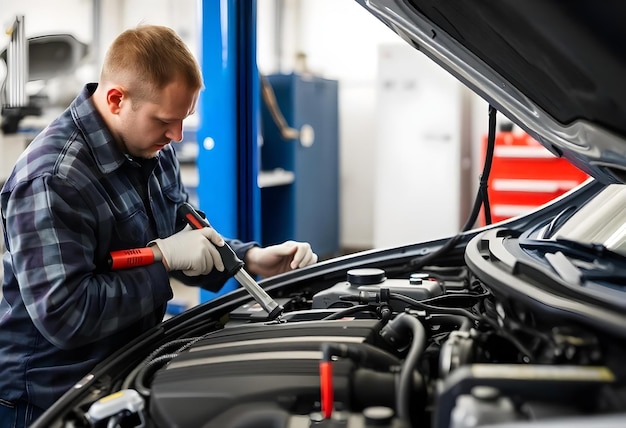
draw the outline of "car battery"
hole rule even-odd
[[[406,279],[387,279],[384,270],[373,268],[365,268],[361,269],[352,269],[347,272],[347,280],[340,282],[329,288],[314,295],[312,301],[312,309],[338,308],[349,307],[357,304],[356,300],[362,292],[378,293],[383,288],[387,288],[390,293],[400,294],[418,301],[438,296],[443,294],[443,288],[439,281],[428,277],[428,275],[416,274]],[[390,305],[394,311],[402,311],[408,304],[398,300],[390,299]]]

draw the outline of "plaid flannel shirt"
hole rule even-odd
[[[188,196],[181,181],[179,165],[172,147],[166,146],[153,160],[134,160],[120,151],[90,99],[97,84],[88,84],[67,110],[35,138],[18,160],[1,193],[1,206],[5,241],[3,295],[0,308],[0,398],[8,401],[25,400],[46,409],[103,359],[161,321],[166,303],[172,296],[168,274],[161,263],[117,271],[106,268],[109,251],[142,247],[156,237],[167,237],[184,226],[176,216],[176,209]],[[240,258],[252,244],[228,240]],[[222,278],[209,289],[220,288]]]

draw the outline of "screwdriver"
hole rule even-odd
[[[269,319],[273,320],[283,312],[284,308],[275,302],[255,280],[243,269],[244,263],[226,242],[223,246],[216,246],[224,264],[225,270],[230,276],[234,276],[237,280],[249,293],[254,299],[268,314]],[[204,218],[188,203],[183,203],[178,210],[178,216],[186,221],[192,228],[197,229],[205,227],[211,227],[210,223]]]

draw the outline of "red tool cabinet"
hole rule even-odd
[[[527,213],[570,190],[587,179],[588,175],[576,168],[565,159],[556,157],[530,136],[524,133],[500,132],[496,136],[492,168],[488,181],[488,192],[492,219],[493,223]],[[485,153],[487,138],[483,138],[483,153]],[[486,224],[483,213],[482,224]]]

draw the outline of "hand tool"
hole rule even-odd
[[[244,263],[226,242],[222,247],[216,246],[224,264],[226,273],[230,276],[234,276],[237,280],[249,293],[254,299],[268,314],[268,318],[272,320],[278,317],[285,310],[282,306],[276,303],[254,279],[243,269]],[[157,262],[162,261],[160,255],[154,255],[152,248],[136,248],[134,249],[121,250],[109,252],[108,265],[110,269],[122,269],[148,265]],[[179,208],[177,214],[181,218],[194,229],[206,227],[211,227],[210,223],[204,218],[188,203],[183,203]]]
[[[244,263],[235,253],[226,242],[223,246],[216,246],[224,264],[225,270],[230,276],[234,276],[237,280],[249,293],[255,300],[268,314],[269,319],[274,319],[280,315],[284,309],[281,305],[277,304],[253,278],[243,269]],[[188,203],[183,203],[178,210],[178,215],[183,218],[192,228],[198,229],[204,227],[211,227],[210,223],[204,218]]]
[[[113,270],[129,268],[148,265],[157,262],[161,261],[160,253],[158,256],[154,254],[152,248],[147,247],[145,248],[138,248],[122,250],[112,251],[109,253],[108,262],[108,267]]]

